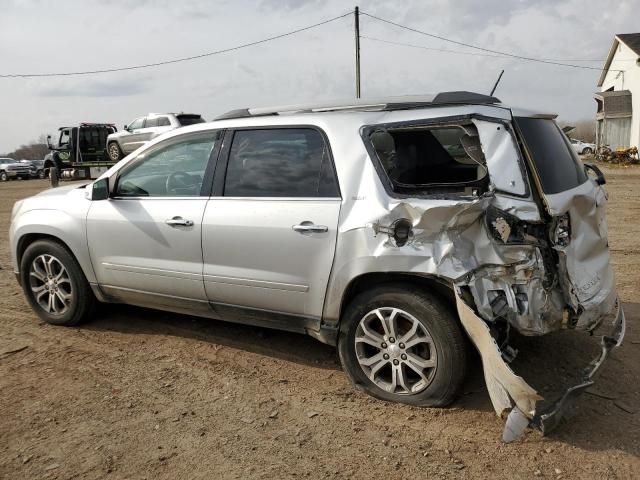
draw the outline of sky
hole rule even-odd
[[[0,78],[0,152],[8,152],[45,134],[55,134],[58,127],[85,122],[107,122],[122,125],[150,112],[199,112],[207,120],[234,108],[302,103],[355,97],[353,14],[325,25],[271,42],[197,60],[153,68],[95,75],[40,78]],[[0,75],[91,70],[151,63],[224,49],[294,30],[349,12],[357,4],[335,0],[0,0]],[[495,94],[506,104],[557,113],[568,122],[593,117],[599,71],[578,69],[478,55],[479,51],[438,40],[361,16],[361,53],[362,98],[466,90],[489,93],[501,69],[506,71]],[[640,0],[403,0],[359,0],[360,10],[423,31],[487,48],[537,58],[554,59],[601,68],[616,33],[637,32]],[[370,38],[466,53],[453,53],[381,43]]]

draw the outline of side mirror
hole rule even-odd
[[[46,140],[48,149],[51,150],[53,149],[53,147],[51,143],[51,135],[47,135]]]
[[[97,180],[93,183],[87,186],[86,196],[88,200],[94,201],[105,200],[109,198],[109,178],[102,178]]]
[[[129,126],[125,124],[123,127],[124,130],[126,131],[130,131]]]
[[[584,163],[585,170],[588,176],[589,174],[589,170],[590,170],[597,175],[595,180],[598,185],[602,185],[606,184],[606,180],[604,175],[602,171],[595,165],[594,164]]]

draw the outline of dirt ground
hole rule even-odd
[[[507,445],[500,442],[503,422],[494,415],[484,384],[478,357],[474,357],[462,398],[448,409],[423,409],[381,402],[353,389],[338,365],[334,349],[304,336],[122,306],[103,306],[93,321],[79,328],[52,327],[40,321],[28,307],[11,271],[6,233],[0,236],[0,415],[0,479],[60,478],[204,479],[233,478],[628,478],[640,477],[640,246],[640,169],[608,169],[610,243],[620,292],[628,320],[626,342],[608,361],[592,394],[584,395],[573,418],[547,437],[530,430],[522,441]],[[552,396],[552,384],[569,380],[597,350],[597,340],[571,331],[543,339],[518,339],[520,354],[513,366],[546,396]],[[0,183],[0,223],[8,229],[13,201],[47,188],[46,181]]]

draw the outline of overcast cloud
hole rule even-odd
[[[258,46],[189,62],[142,70],[73,77],[0,79],[0,152],[6,152],[62,126],[87,121],[113,122],[121,125],[149,112],[184,111],[200,113],[207,119],[234,108],[354,97],[353,16],[317,28]],[[0,73],[36,73],[87,70],[148,63],[222,49],[292,30],[345,13],[355,6],[344,1],[296,0],[229,1],[193,0],[108,0],[20,1],[0,0]],[[411,27],[490,48],[535,57],[568,60],[601,60],[578,64],[601,67],[615,34],[638,31],[639,0],[541,0],[537,2],[514,0],[421,0],[399,1],[360,0],[361,10]],[[592,117],[596,105],[593,99],[599,72],[481,56],[457,55],[385,44],[362,39],[362,97],[427,93],[449,90],[471,90],[488,93],[501,68],[507,70],[496,95],[506,103],[556,112],[566,121]],[[411,44],[469,52],[473,51],[361,17],[361,33],[366,36]]]

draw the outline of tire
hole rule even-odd
[[[593,153],[593,150],[589,147],[587,147],[583,149],[582,154],[585,155],[589,155]]]
[[[108,144],[107,151],[108,156],[110,160],[116,162],[122,159],[123,158],[123,154],[117,142],[112,142]]]
[[[45,179],[47,175],[44,169],[42,169],[37,172],[37,178],[41,179]]]
[[[58,169],[56,167],[52,167],[49,171],[50,186],[53,188],[57,187],[59,183]]]
[[[381,400],[403,403],[416,406],[435,407],[445,406],[456,400],[464,380],[467,366],[468,344],[457,319],[449,307],[435,295],[412,286],[396,284],[388,284],[360,294],[350,302],[343,315],[338,342],[339,356],[347,375],[356,387]],[[396,310],[397,334],[401,333],[404,326],[404,333],[395,339],[385,335],[380,323],[373,312],[380,308],[384,316]],[[374,368],[365,371],[359,360],[386,353],[387,357],[380,360],[387,363],[374,374],[376,382],[369,378]],[[412,343],[409,325],[418,322],[417,332],[429,333],[431,342],[424,335],[417,345],[406,348],[401,340]],[[362,334],[361,321],[368,325],[368,331],[377,334],[377,339],[385,341],[375,348],[369,342],[372,338]],[[398,362],[396,369],[400,369],[406,390],[399,385],[394,388],[392,383],[394,366],[392,362]],[[417,358],[426,365],[420,376],[409,364]],[[390,380],[385,387],[379,381],[385,377]],[[432,365],[435,358],[435,366],[428,368],[426,361]],[[361,339],[356,346],[356,335]],[[375,362],[374,369],[381,362]],[[366,342],[362,341],[363,336],[367,338]]]
[[[42,320],[53,325],[70,326],[76,325],[87,319],[92,313],[96,300],[90,287],[78,263],[65,247],[55,242],[47,240],[38,240],[30,245],[23,254],[20,264],[20,273],[23,290],[29,304]],[[53,296],[53,305],[48,299]],[[45,285],[53,288],[47,291]],[[45,265],[49,264],[49,271]]]
[[[0,181],[5,182],[9,180],[7,173],[5,171],[1,171],[3,172],[0,172]]]

